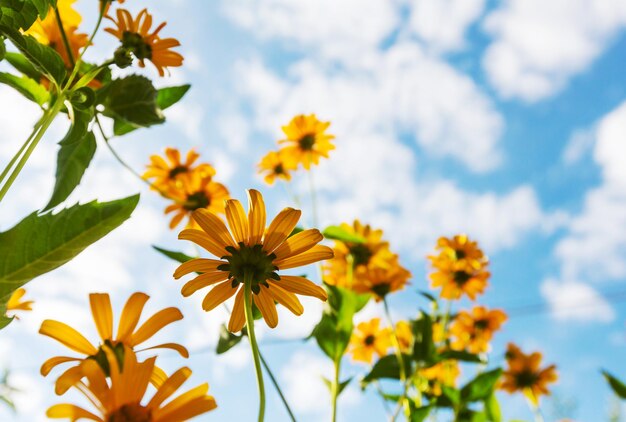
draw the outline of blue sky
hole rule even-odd
[[[292,202],[281,187],[267,188],[254,173],[254,165],[280,136],[280,129],[294,114],[314,112],[331,123],[337,147],[330,159],[315,170],[322,224],[334,224],[356,218],[385,229],[386,236],[414,276],[412,287],[392,299],[395,317],[412,316],[423,302],[413,291],[427,287],[424,259],[438,236],[466,232],[482,243],[492,262],[492,284],[480,302],[507,309],[512,316],[494,342],[493,363],[497,364],[508,340],[544,352],[546,362],[558,364],[560,376],[553,398],[542,401],[547,421],[567,416],[578,421],[604,420],[615,403],[598,370],[603,367],[626,379],[626,364],[620,359],[626,346],[626,309],[620,300],[626,278],[626,97],[624,57],[626,53],[626,8],[622,1],[511,0],[497,3],[480,0],[344,0],[275,0],[206,2],[179,0],[149,4],[156,20],[168,20],[164,35],[180,38],[186,66],[156,82],[162,86],[191,82],[193,88],[183,102],[167,112],[169,123],[114,141],[118,151],[139,171],[150,156],[171,144],[185,150],[194,146],[218,169],[217,178],[227,184],[233,196],[243,198],[245,188],[261,188],[273,213]],[[110,291],[119,310],[129,293],[140,289],[152,295],[150,311],[178,305],[187,318],[163,335],[181,337],[196,353],[186,364],[194,370],[193,383],[208,381],[220,407],[205,420],[253,419],[256,411],[253,371],[245,344],[218,358],[212,352],[224,314],[202,312],[198,300],[181,300],[178,283],[169,276],[176,266],[150,251],[150,243],[184,250],[160,213],[166,204],[129,175],[101,147],[82,184],[69,202],[111,199],[142,191],[142,201],[133,219],[66,267],[32,282],[28,292],[37,302],[36,310],[2,332],[0,359],[13,370],[14,383],[30,393],[16,397],[23,413],[19,417],[0,410],[0,420],[42,420],[43,409],[54,401],[50,380],[39,377],[37,369],[42,360],[64,350],[36,333],[42,318],[57,318],[93,333],[87,307],[88,291]],[[283,314],[277,330],[261,330],[262,348],[302,420],[317,420],[328,415],[327,396],[317,374],[330,371],[329,365],[312,345],[287,340],[305,336],[319,317],[320,304],[309,301],[300,319]],[[18,205],[0,208],[3,229],[45,203],[53,183],[55,143],[62,135],[67,122],[59,122],[44,140],[5,203]],[[7,161],[37,117],[36,108],[1,86],[2,162]],[[344,420],[381,420],[385,414],[376,396],[349,389],[339,411]],[[501,396],[506,417],[531,418],[521,397]],[[97,60],[108,56],[115,42],[103,33],[90,53]],[[303,200],[304,218],[311,220],[306,177],[297,177],[293,187]],[[270,387],[270,420],[282,420],[286,417]],[[77,7],[85,13],[85,33],[94,19],[92,3],[80,0]],[[168,370],[184,365],[179,358],[165,355],[161,362]],[[365,368],[347,365],[346,374],[362,374]],[[372,305],[362,319],[381,313]],[[572,401],[577,404],[567,411],[554,410]],[[133,0],[127,6],[136,11],[142,6]],[[140,72],[158,77],[150,67]]]

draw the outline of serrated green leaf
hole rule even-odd
[[[21,29],[26,30],[34,23],[38,16],[38,7],[43,0],[0,0],[0,25],[5,26],[11,29],[17,30]]]
[[[96,151],[96,140],[94,134],[88,130],[89,123],[93,117],[93,110],[82,110],[74,109],[74,120],[66,136],[59,142],[60,148],[57,157],[56,180],[51,199],[44,209],[44,211],[55,207],[67,199],[67,198],[79,184]]]
[[[135,127],[146,127],[161,123],[165,120],[163,114],[156,101],[157,97],[157,91],[150,80],[144,76],[136,75],[131,75],[126,77],[113,80],[110,84],[99,93],[105,109],[105,114],[118,120],[120,119]]]
[[[57,268],[69,261],[87,247],[107,234],[127,220],[138,203],[139,194],[119,200],[101,203],[94,201],[86,204],[78,205],[62,210],[56,214],[48,213],[40,215],[34,212],[26,217],[15,226],[7,231],[0,233],[0,306],[5,308],[8,300],[15,290],[34,278]]]
[[[324,229],[323,234],[325,238],[330,239],[353,243],[362,243],[366,240],[361,236],[349,232],[339,226],[329,226]]]
[[[62,83],[66,75],[65,65],[60,55],[53,49],[38,42],[31,36],[27,35],[22,35],[19,31],[4,26],[0,26],[0,32],[7,36],[11,41],[36,69],[48,78],[49,80],[54,81],[59,85]]]
[[[232,333],[227,329],[226,325],[222,324],[220,330],[218,342],[216,350],[216,354],[221,354],[226,352],[238,344],[242,339],[244,335],[237,335]]]
[[[13,67],[24,75],[32,79],[36,82],[39,82],[42,76],[41,72],[38,71],[28,60],[23,54],[16,52],[7,52],[5,55],[5,60],[10,63]]]
[[[372,369],[361,381],[361,387],[363,388],[373,381],[381,379],[400,379],[400,367],[397,356],[394,353],[380,358],[375,364]],[[411,360],[409,355],[402,354],[405,374],[411,373]]]
[[[181,252],[173,251],[169,250],[153,245],[152,244],[153,249],[154,249],[160,253],[173,260],[182,263],[186,262],[192,259],[194,259],[194,257],[185,254]]]
[[[484,401],[491,395],[493,394],[496,384],[502,373],[502,369],[498,368],[497,369],[482,373],[477,376],[466,384],[461,390],[461,396],[464,402]]]
[[[607,371],[603,370],[602,373],[605,378],[608,382],[611,388],[617,396],[623,399],[626,399],[626,385],[621,381],[612,375]]]
[[[50,97],[49,92],[41,85],[29,77],[23,76],[18,76],[8,73],[0,72],[0,83],[2,83],[12,87],[25,97],[41,106],[49,101]]]

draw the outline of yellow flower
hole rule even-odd
[[[205,413],[216,408],[216,403],[213,397],[208,394],[208,384],[204,383],[174,398],[171,398],[185,381],[191,376],[191,370],[186,367],[181,368],[165,379],[146,404],[144,400],[150,379],[155,368],[155,357],[139,363],[131,349],[124,348],[122,366],[116,356],[111,350],[106,349],[105,358],[110,368],[110,378],[94,360],[87,360],[84,364],[84,377],[87,381],[77,380],[76,387],[94,406],[95,410],[89,410],[73,404],[58,404],[49,408],[45,414],[50,418],[65,418],[75,421],[82,418],[100,422],[160,422],[183,421]]]
[[[436,271],[430,274],[432,288],[441,287],[441,298],[456,300],[465,294],[473,301],[477,295],[483,293],[487,285],[490,274],[486,269],[488,261],[475,242],[471,242],[465,235],[459,235],[452,239],[440,238],[437,247],[440,251],[439,255],[428,257]]]
[[[413,335],[412,328],[409,322],[405,321],[397,321],[395,328],[395,334],[399,344],[402,353],[409,353],[412,348],[413,342]]]
[[[359,281],[353,285],[353,290],[359,293],[369,293],[373,295],[376,301],[380,301],[384,299],[387,294],[403,289],[411,276],[410,272],[396,262],[396,263],[388,267],[380,267],[368,268],[364,277],[359,277]]]
[[[528,355],[523,353],[520,348],[510,342],[507,347],[506,358],[508,367],[504,372],[500,388],[510,393],[521,391],[537,406],[541,395],[549,395],[548,384],[556,382],[558,378],[555,365],[551,365],[543,369],[540,368],[542,357],[541,353],[537,352]]]
[[[465,311],[459,312],[450,326],[450,334],[453,338],[451,343],[451,347],[456,350],[467,350],[471,353],[481,353],[489,351],[489,343],[495,333],[507,319],[506,314],[500,310],[489,310],[483,306],[475,306],[470,313]]]
[[[17,288],[13,293],[9,299],[7,303],[6,308],[7,313],[12,313],[15,311],[31,311],[33,302],[32,300],[22,301],[22,299],[26,293],[26,290],[23,288]],[[14,318],[19,319],[17,316]]]
[[[373,318],[370,321],[359,323],[354,331],[350,340],[348,353],[352,353],[352,360],[372,364],[374,353],[381,357],[387,355],[388,351],[391,346],[391,335],[389,329],[380,329],[380,318]]]
[[[315,114],[309,115],[299,115],[294,117],[287,126],[283,126],[282,129],[286,137],[278,142],[284,144],[282,150],[285,156],[297,163],[302,164],[305,169],[309,170],[312,164],[318,165],[320,157],[328,158],[328,153],[336,147],[330,142],[335,136],[325,133],[331,122],[323,122],[317,119]]]
[[[199,157],[198,153],[192,149],[187,154],[184,163],[181,159],[181,155],[179,149],[167,147],[165,151],[165,158],[155,154],[150,157],[150,164],[147,165],[147,170],[142,177],[147,180],[154,179],[152,182],[153,187],[162,192],[166,192],[173,188],[179,188],[191,184],[191,177],[209,178],[215,175],[215,169],[209,164],[203,163],[193,166]]]
[[[258,165],[259,173],[265,173],[264,180],[268,185],[272,185],[278,177],[286,181],[291,181],[291,176],[290,171],[295,170],[298,164],[288,159],[283,149],[277,152],[271,151],[265,156],[262,159]]]
[[[159,37],[159,33],[167,23],[162,23],[150,33],[153,21],[152,15],[147,12],[147,9],[143,9],[134,20],[129,11],[121,8],[117,10],[117,21],[111,17],[107,16],[116,26],[116,28],[106,28],[105,30],[119,39],[122,43],[122,48],[132,52],[139,61],[140,67],[145,67],[145,60],[151,61],[156,68],[160,76],[164,76],[168,67],[177,67],[182,65],[183,60],[183,56],[176,52],[170,49],[174,47],[180,46],[180,42],[174,38],[167,38],[163,39]]]
[[[58,379],[56,383],[56,394],[61,394],[71,387],[82,376],[85,362],[92,360],[103,366],[104,371],[108,371],[108,364],[105,355],[108,349],[117,354],[121,353],[125,347],[132,349],[148,340],[164,327],[183,318],[181,312],[176,308],[172,307],[163,309],[152,316],[137,328],[144,305],[150,297],[146,294],[137,292],[130,296],[122,311],[116,337],[113,333],[113,314],[109,294],[93,293],[89,296],[92,315],[101,340],[97,346],[93,344],[75,329],[64,323],[53,320],[44,320],[38,333],[51,337],[76,352],[84,356],[80,357],[59,356],[48,359],[41,367],[41,374],[46,377],[53,368],[60,364],[71,362],[78,363],[64,372]],[[147,350],[158,348],[174,349],[183,357],[188,357],[188,350],[178,343],[166,343],[142,349]],[[163,377],[163,372],[155,367],[153,382],[157,385]]]
[[[200,209],[206,209],[211,212],[216,213],[225,213],[224,201],[230,198],[229,190],[222,184],[212,181],[212,177],[201,177],[196,173],[189,178],[188,183],[183,183],[182,186],[172,186],[166,195],[174,201],[174,203],[165,208],[165,214],[174,213],[169,226],[173,230],[185,217],[189,217],[188,227],[193,228],[197,227],[194,217],[193,211]]]
[[[457,378],[460,374],[460,369],[456,360],[447,360],[438,363],[428,368],[420,369],[419,371],[420,375],[426,379],[427,383],[424,389],[424,391],[435,396],[440,396],[442,393],[442,386],[455,387]]]
[[[286,208],[278,214],[266,229],[266,212],[262,194],[252,189],[248,191],[249,210],[247,218],[240,201],[232,199],[226,201],[226,216],[231,232],[217,215],[203,209],[196,210],[192,216],[202,230],[187,229],[180,232],[179,239],[193,241],[221,260],[199,258],[193,259],[181,265],[174,274],[175,279],[194,272],[202,273],[185,284],[181,291],[184,296],[188,296],[201,289],[213,286],[203,300],[203,310],[209,311],[236,294],[235,301],[228,327],[231,332],[239,332],[245,324],[243,289],[241,285],[250,281],[253,300],[268,325],[273,328],[278,324],[275,300],[297,315],[303,314],[303,307],[295,294],[311,296],[326,300],[326,291],[302,276],[279,275],[279,271],[299,267],[330,258],[334,255],[328,246],[316,245],[324,238],[317,229],[309,229],[290,236],[300,217],[302,211]]]
[[[64,61],[68,68],[73,65],[66,50],[60,29],[57,22],[54,10],[51,7],[45,19],[39,19],[24,33],[32,36],[40,43],[51,47],[57,51]],[[73,4],[77,0],[58,0],[57,5],[58,9],[73,57],[76,58],[79,54],[79,50],[87,45],[89,40],[88,35],[77,32],[78,26],[82,20],[81,15],[73,9]]]

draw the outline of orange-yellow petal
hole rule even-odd
[[[209,293],[205,297],[202,303],[203,309],[208,312],[231,297],[237,292],[237,287],[233,288],[230,279],[224,282],[213,287]]]
[[[61,322],[52,320],[44,320],[39,331],[40,334],[48,336],[58,341],[76,352],[87,355],[92,355],[97,353],[97,349],[81,334],[70,326]]]
[[[146,341],[154,335],[160,330],[166,326],[176,321],[183,319],[183,315],[179,309],[174,307],[170,307],[157,312],[138,328],[136,332],[132,334],[131,338],[130,345],[134,346],[142,343]]]
[[[128,341],[130,338],[138,323],[145,304],[149,298],[149,296],[140,292],[136,292],[128,299],[122,311],[120,318],[118,329],[117,340],[122,341]]]
[[[213,271],[215,271],[219,265],[226,263],[223,261],[210,259],[200,258],[195,258],[181,264],[175,271],[174,276],[175,279],[178,279],[183,276],[193,272],[198,272],[203,273]]]
[[[244,299],[243,297],[244,289],[239,289],[238,293],[237,293],[229,321],[228,330],[233,333],[241,331],[245,324],[245,320]]]
[[[248,190],[249,210],[248,214],[249,230],[249,244],[252,245],[261,244],[261,243],[265,229],[266,215],[266,211],[263,198],[260,192],[253,189]]]
[[[271,253],[287,239],[295,227],[301,215],[301,211],[291,208],[285,208],[276,216],[267,229],[265,240],[264,238],[263,248],[267,253]]]
[[[334,254],[332,249],[323,245],[317,245],[307,251],[297,255],[286,258],[282,260],[275,260],[274,264],[281,270],[303,266],[316,262],[332,258]]]
[[[281,260],[308,250],[313,247],[323,239],[322,234],[316,229],[307,229],[288,238],[274,251],[277,260]]]
[[[99,334],[102,340],[112,339],[113,333],[113,313],[109,294],[93,293],[89,295],[89,297],[91,310],[94,321]]]
[[[273,299],[271,295],[267,292],[267,288],[261,284],[259,294],[253,294],[253,300],[269,327],[274,328],[277,326],[278,321],[278,317],[276,307]]]
[[[303,306],[299,300],[296,295],[283,289],[277,285],[271,283],[269,288],[267,290],[274,300],[283,305],[293,313],[298,316],[302,314],[304,310]]]
[[[278,281],[272,279],[272,284],[275,284],[290,292],[297,294],[308,296],[312,296],[324,301],[327,300],[327,293],[323,288],[303,277],[295,276],[281,275]]]
[[[247,245],[249,237],[249,231],[248,220],[242,205],[238,200],[231,199],[225,201],[225,214],[230,228],[236,242],[242,242]]]

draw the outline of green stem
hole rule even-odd
[[[60,110],[63,104],[63,97],[59,97],[51,108],[42,115],[41,125],[34,136],[32,140],[17,163],[14,169],[0,190],[0,203],[8,191],[30,157],[32,153]]]
[[[308,173],[309,187],[311,199],[313,225],[313,227],[318,227],[318,223],[317,202],[317,197],[314,182],[312,170],[309,170]]]
[[[532,391],[533,390],[528,389],[524,392],[527,398],[529,406],[530,407],[534,417],[535,422],[544,422],[544,419],[539,407],[537,403],[537,399]]]
[[[410,407],[407,395],[408,393],[408,387],[404,361],[400,344],[397,335],[394,322],[393,322],[386,297],[384,297],[383,302],[385,315],[392,334],[392,340],[394,348],[394,352],[399,366],[400,380],[403,386],[403,391],[401,396],[399,405],[403,407],[407,420],[410,420]]]
[[[11,161],[7,164],[3,171],[0,175],[0,183],[2,183],[8,174],[10,170],[15,164],[24,151],[28,146],[30,142],[36,134],[40,127],[46,115],[45,112],[35,125],[31,133],[27,139],[23,144],[16,154],[12,157]]]
[[[331,390],[332,412],[332,422],[336,422],[337,412],[337,405],[339,393],[339,382],[341,361],[341,357],[334,360],[334,376],[333,381],[331,385]]]
[[[265,404],[265,392],[262,372],[259,354],[259,351],[254,329],[254,319],[252,311],[252,293],[251,289],[252,285],[252,274],[247,271],[244,275],[244,304],[247,332],[252,352],[254,362],[260,401],[258,419],[259,422],[264,422]]]
[[[72,68],[74,68],[76,64],[73,55],[69,41],[65,31],[64,26],[57,6],[54,10],[58,27],[61,34],[63,43],[69,59]]]
[[[291,420],[294,422],[296,422],[296,419],[282,391],[269,366],[265,360],[259,349],[259,356],[260,360],[277,392],[287,411]]]
[[[382,388],[380,383],[377,379],[376,381],[375,379],[374,384],[378,393],[381,398],[383,403],[383,407],[388,418],[391,418],[392,412],[390,408],[386,398],[385,397],[385,393]]]

